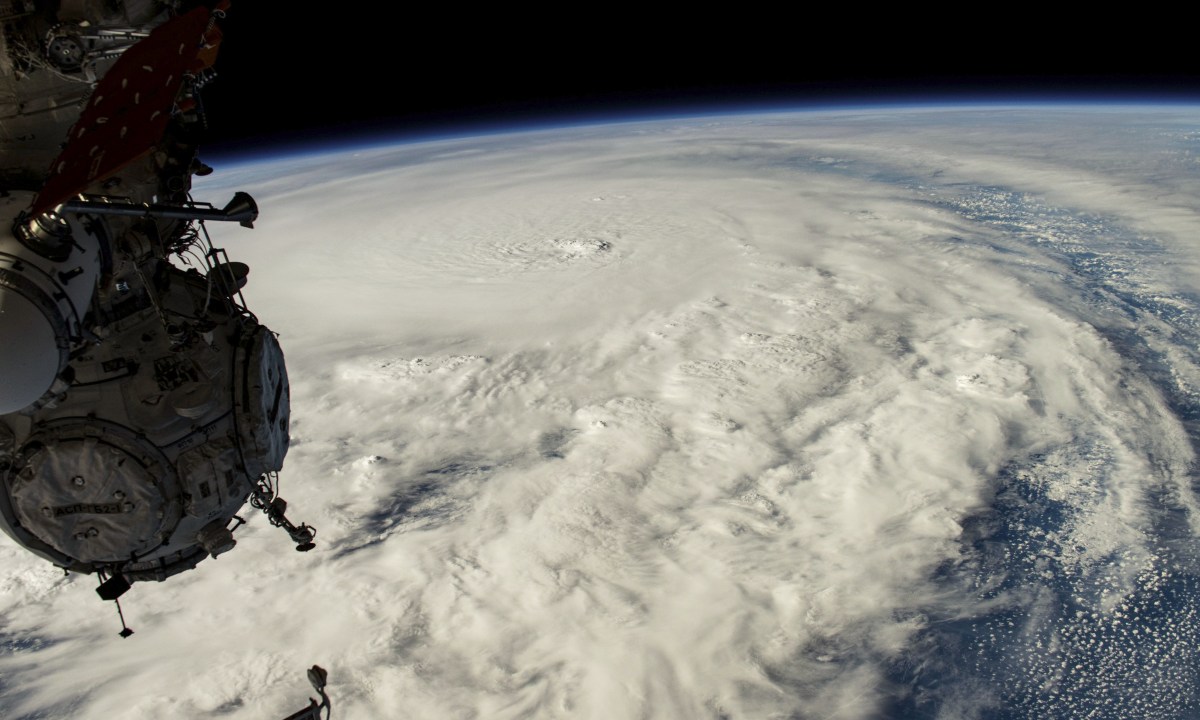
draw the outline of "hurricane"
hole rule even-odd
[[[1200,436],[1200,110],[1181,105],[892,106],[663,118],[232,158],[197,186],[209,195],[251,190],[262,210],[254,231],[221,227],[211,233],[251,266],[245,295],[285,348],[292,384],[292,445],[280,482],[320,533],[314,553],[267,554],[279,539],[259,516],[237,531],[241,548],[167,584],[139,583],[122,601],[137,635],[122,641],[97,606],[89,578],[70,576],[0,541],[0,704],[9,718],[270,718],[304,692],[296,672],[314,661],[326,668],[338,718],[1182,718],[1200,713],[1196,443]]]

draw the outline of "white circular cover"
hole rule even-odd
[[[65,439],[40,447],[30,454],[25,465],[17,474],[10,491],[13,505],[22,526],[55,549],[80,562],[91,563],[120,562],[148,551],[163,542],[160,536],[168,519],[163,491],[164,467],[152,461],[149,465],[126,449],[93,437]]]
[[[18,411],[38,400],[51,386],[58,371],[60,355],[53,327],[43,313],[24,296],[10,289],[0,287],[0,415]]]

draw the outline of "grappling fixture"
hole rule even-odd
[[[315,530],[289,521],[276,481],[289,445],[289,389],[283,353],[274,335],[249,311],[241,292],[249,269],[212,245],[204,221],[234,221],[251,228],[258,207],[242,192],[221,208],[190,198],[191,176],[212,171],[196,154],[205,121],[198,92],[211,78],[225,5],[176,0],[15,0],[0,5],[0,284],[0,526],[23,547],[68,571],[97,574],[101,598],[115,600],[134,582],[166,579],[232,549],[246,500],[292,537],[298,551],[312,549]]]

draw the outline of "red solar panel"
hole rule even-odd
[[[51,166],[48,179],[34,202],[32,212],[40,215],[79,193],[92,183],[110,176],[154,149],[163,136],[185,74],[194,69],[210,15],[209,9],[200,7],[160,25],[146,38],[123,53],[101,80],[69,134],[66,147]]]

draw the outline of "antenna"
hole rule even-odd
[[[331,703],[324,690],[327,682],[327,671],[317,665],[313,665],[307,672],[309,681],[320,696],[321,700],[320,704],[314,699],[310,698],[310,704],[301,710],[288,716],[282,720],[321,720],[321,710],[325,711],[324,719],[328,720],[331,714]]]
[[[127,626],[118,598],[131,588],[129,581],[119,572],[107,578],[105,571],[98,571],[98,576],[101,582],[96,591],[102,600],[112,600],[116,605],[118,614],[122,627],[119,636],[126,639],[135,632]]]

